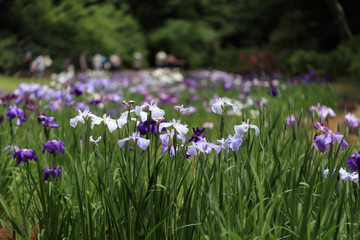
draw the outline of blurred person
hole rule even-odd
[[[103,69],[107,70],[106,71],[110,70],[111,66],[111,64],[109,58],[109,57],[104,55],[102,59],[102,65]]]
[[[119,52],[115,52],[117,53],[114,53],[110,56],[111,68],[112,71],[117,71],[121,70],[122,61],[121,56]]]
[[[85,72],[87,69],[87,52],[85,51],[83,52],[82,52],[79,58],[79,61],[80,71]]]
[[[45,62],[45,54],[43,53],[37,57],[31,64],[31,70],[34,72],[38,72],[38,78],[43,78],[44,72],[46,67]]]
[[[63,67],[65,71],[70,72],[74,70],[73,58],[72,53],[69,52],[69,54],[68,52],[63,63]]]
[[[32,53],[31,51],[27,51],[24,56],[22,60],[22,73],[24,77],[29,77],[30,75],[30,69],[32,57]]]
[[[173,68],[177,67],[178,66],[178,62],[177,57],[173,54],[169,54],[168,57],[168,61],[167,59],[168,63],[168,67]]]
[[[46,73],[49,68],[52,64],[52,60],[50,56],[48,55],[44,55],[45,68],[44,73]],[[43,75],[47,76],[49,75],[45,74]]]
[[[142,63],[142,54],[140,52],[136,52],[134,55],[133,67],[135,71],[139,71],[141,69]]]
[[[94,70],[102,70],[103,62],[103,57],[100,53],[96,53],[98,54],[95,54],[92,60],[92,65],[93,63]]]
[[[155,61],[156,65],[158,68],[162,68],[166,66],[167,62],[167,56],[168,58],[167,54],[163,51],[160,51],[156,53],[155,57]]]

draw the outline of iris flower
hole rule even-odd
[[[56,119],[57,118],[52,117],[48,117],[43,115],[39,115],[38,117],[38,121],[41,122],[44,127],[57,128],[61,127],[60,126],[59,124],[55,123]]]
[[[46,150],[51,154],[55,153],[56,152],[60,153],[64,153],[64,151],[65,145],[63,141],[54,139],[52,140],[50,140],[44,143],[43,144],[43,152],[41,153],[45,153],[45,149]]]
[[[149,108],[149,110],[151,113],[151,118],[154,119],[158,119],[163,118],[164,114],[165,116],[165,111],[161,109],[158,106],[157,108],[157,104],[152,101],[150,102],[152,103],[148,104]]]
[[[142,150],[146,150],[150,143],[150,140],[143,138],[140,137],[140,133],[134,132],[133,132],[132,136],[127,137],[129,138],[123,138],[125,139],[118,140],[118,144],[119,148],[122,148],[124,145],[126,141],[132,140],[134,143],[136,145],[142,149]]]
[[[232,135],[228,135],[228,138],[224,141],[226,141],[228,147],[232,149],[234,152],[239,150],[240,145],[241,147],[242,142],[242,138],[238,137],[235,133],[232,137]]]
[[[321,119],[326,119],[326,118],[329,114],[331,117],[335,117],[336,115],[334,111],[330,108],[324,105],[320,105],[320,103],[318,103],[314,106],[312,106],[309,108],[309,112],[310,114],[315,111],[315,113],[316,111]]]
[[[17,164],[20,164],[22,162],[27,163],[29,162],[27,161],[32,159],[37,162],[38,160],[38,158],[34,150],[32,149],[22,148],[24,149],[16,149],[13,155],[14,160],[16,157],[17,161]]]
[[[123,113],[122,113],[119,119],[117,119],[117,123],[119,128],[122,128],[127,122],[128,118],[128,114],[129,112],[127,111]]]
[[[98,146],[98,142],[103,138],[100,136],[96,139],[98,140],[94,140],[92,136],[89,137],[90,144],[91,142],[94,147],[97,146]]]
[[[233,110],[233,112],[236,112],[238,108],[237,109],[236,105],[232,104],[228,98],[218,98],[216,102],[212,106],[211,108],[213,112],[221,115],[223,112],[226,106],[231,106]]]
[[[46,168],[41,171],[45,173],[43,181],[45,182],[50,176],[52,176],[56,179],[60,176],[61,172],[61,168],[57,167],[54,167],[50,168]]]
[[[286,122],[287,126],[293,126],[295,123],[295,117],[292,113],[291,116],[286,118]]]
[[[78,109],[79,115],[74,118],[70,119],[70,125],[75,128],[78,122],[85,124],[85,121],[90,117],[91,119],[94,115],[88,110],[83,111],[83,113],[80,109],[79,111]]]
[[[14,104],[15,105],[11,105],[7,108],[10,110],[6,113],[6,115],[10,121],[11,120],[18,116],[17,122],[16,120],[16,125],[20,126],[21,122],[25,122],[26,120],[25,115],[25,111],[24,113],[23,109],[19,108]]]
[[[359,181],[359,176],[357,172],[350,173],[345,170],[347,169],[341,168],[340,167],[338,178],[339,178],[343,180],[350,180],[356,183],[357,182]],[[327,178],[329,173],[329,169],[325,169],[323,173],[324,177]],[[335,172],[335,169],[334,170]]]
[[[196,142],[206,137],[206,135],[202,135],[203,131],[204,133],[205,128],[203,128],[200,130],[198,126],[196,129],[194,127],[193,130],[194,134],[189,138],[188,142],[190,142],[194,140],[194,142]]]
[[[143,111],[142,110],[147,106],[145,105],[141,106],[135,106],[135,109],[130,111],[132,112],[134,111],[136,115],[136,116],[140,117],[140,118],[142,122],[147,120],[147,113]]]
[[[212,150],[213,149],[215,150],[217,154],[221,151],[221,147],[213,143],[205,141],[207,140],[205,139],[204,138],[199,141],[195,143],[194,141],[193,144],[188,147],[187,151],[187,155],[191,156],[195,156],[201,153],[210,153]]]
[[[347,160],[347,166],[350,170],[355,171],[360,171],[360,151],[358,152],[355,151],[353,155],[350,156]]]
[[[245,134],[248,130],[250,128],[255,130],[255,136],[258,136],[260,132],[259,128],[255,125],[249,124],[249,120],[247,120],[247,123],[243,122],[241,123],[243,124],[234,126],[235,134],[237,137],[242,138],[243,138]]]
[[[324,132],[324,134],[315,137],[315,139],[313,142],[314,146],[318,151],[323,152],[331,145],[329,144],[335,144],[336,142],[339,144],[341,143],[340,149],[343,149],[347,147],[348,143],[343,139],[344,137],[336,132],[334,133],[329,129],[322,123],[316,123],[315,122],[314,127],[322,132]]]
[[[146,120],[138,124],[137,128],[141,135],[146,135],[148,132],[148,120]],[[150,134],[153,134],[155,136],[157,135],[159,126],[157,121],[150,119]],[[160,124],[166,122],[166,119],[161,119],[160,122]],[[167,131],[164,129],[162,129],[161,133],[162,132]]]
[[[352,128],[356,128],[358,127],[360,123],[360,119],[355,116],[355,115],[351,113],[347,113],[344,118],[344,122],[348,127]]]
[[[184,108],[184,106],[182,105],[180,106],[175,106],[175,110],[177,111],[179,116],[184,112],[188,111],[190,109],[188,108]]]
[[[173,126],[178,133],[183,136],[187,133],[189,129],[188,130],[187,125],[184,125],[180,123],[180,120],[175,120],[174,118],[171,122],[167,123],[160,123],[159,129],[161,132],[163,128],[167,128],[168,127]]]
[[[92,130],[94,127],[94,125],[98,125],[102,123],[103,122],[105,126],[107,126],[109,130],[111,133],[115,131],[117,129],[118,125],[115,119],[110,118],[110,116],[106,116],[104,113],[103,118],[98,117],[94,115],[93,114],[91,128]]]

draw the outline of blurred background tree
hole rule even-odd
[[[142,1],[138,0],[12,0],[0,0],[0,45],[0,51],[7,54],[0,54],[0,71],[15,72],[21,65],[22,55],[29,50],[33,52],[33,56],[45,52],[53,58],[52,69],[58,71],[66,55],[72,52],[77,64],[77,57],[83,51],[88,51],[89,57],[98,52],[105,55],[120,51],[126,68],[130,67],[135,51],[143,53],[145,66],[154,66],[154,54],[161,49],[184,60],[185,66],[190,68],[211,67],[234,72],[259,71],[267,72],[284,69],[292,74],[299,74],[312,69],[319,73],[330,73],[337,75],[359,76],[360,70],[360,17],[359,13],[360,1],[346,0],[320,0],[316,1],[304,0],[291,1],[281,0],[165,0]],[[274,62],[260,58],[275,55]],[[245,52],[249,58],[239,59]],[[245,59],[252,60],[251,64],[244,64]]]

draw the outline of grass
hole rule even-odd
[[[23,82],[28,83],[32,83],[49,84],[50,80],[51,79],[39,79],[21,78],[16,78],[11,76],[1,75],[0,76],[0,90],[1,88],[4,92],[8,92],[13,91],[17,88],[19,84]]]

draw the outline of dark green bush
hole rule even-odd
[[[193,22],[185,20],[177,20],[171,19],[166,22],[164,26],[153,32],[150,36],[150,45],[154,48],[163,49],[169,53],[175,54],[179,59],[183,59],[186,65],[192,68],[197,68],[202,67],[209,62],[209,58],[212,56],[216,43],[216,33],[212,28],[205,24],[200,22]]]

